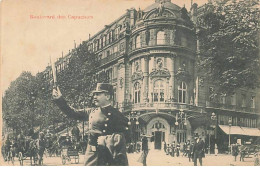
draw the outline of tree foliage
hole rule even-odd
[[[238,0],[213,0],[212,3],[206,4],[204,7],[204,14],[199,17],[200,21],[198,26],[202,28],[200,35],[201,45],[201,55],[199,59],[199,67],[201,71],[206,72],[209,77],[214,84],[218,84],[219,90],[226,93],[233,92],[235,89],[242,88],[254,89],[259,87],[259,75],[260,71],[259,58],[259,11],[258,7],[259,3],[258,0],[236,1]]]
[[[43,72],[39,73],[34,77],[30,72],[23,72],[16,80],[12,82],[10,86],[6,91],[2,101],[3,109],[3,117],[8,127],[12,128],[15,133],[22,131],[26,134],[47,128],[51,125],[55,127],[62,122],[61,126],[65,126],[69,123],[72,124],[75,122],[68,122],[66,116],[61,113],[57,106],[52,101],[52,92],[53,86],[49,79],[45,79]],[[107,72],[101,71],[99,67],[99,63],[96,56],[92,53],[88,52],[87,47],[84,41],[80,46],[73,50],[71,54],[71,59],[67,67],[63,71],[58,73],[57,77],[59,86],[63,95],[69,103],[76,108],[82,108],[85,106],[91,105],[91,99],[89,95],[94,88],[97,82],[108,82]],[[97,72],[99,73],[97,77]]]

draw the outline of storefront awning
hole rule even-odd
[[[241,127],[243,130],[245,134],[245,135],[252,136],[260,136],[260,130],[257,128],[253,128]]]
[[[219,125],[219,126],[226,134],[237,135],[245,135],[245,134],[241,127],[237,126],[231,126],[230,130],[230,134],[229,131],[229,126],[227,125]]]
[[[223,131],[224,132],[227,134],[234,135],[239,135],[254,136],[260,136],[260,130],[257,128],[251,128],[236,126],[231,126],[231,128],[228,127],[230,126],[226,125],[219,125],[219,126]],[[230,133],[229,134],[229,129],[230,129]]]

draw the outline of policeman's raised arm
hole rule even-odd
[[[53,100],[58,107],[59,107],[61,111],[67,115],[69,117],[78,120],[88,120],[88,116],[91,110],[92,109],[75,109],[69,106],[64,98],[63,98],[59,88],[58,86],[56,89],[54,87],[52,95],[53,99]]]

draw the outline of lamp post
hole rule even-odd
[[[179,124],[178,119],[180,121],[180,125],[182,122],[186,127],[187,123],[187,118],[185,112],[184,113],[183,109],[179,109],[181,110],[177,113],[176,114],[176,120],[175,125],[178,126]]]
[[[214,123],[215,125],[216,116],[214,112],[211,114],[211,118],[210,116],[211,122],[210,120],[211,124],[213,123],[212,127],[215,128],[215,127]],[[209,133],[209,145],[208,154],[210,154],[211,145],[211,141],[210,132]]]
[[[128,122],[129,128],[132,124],[131,121],[135,121],[136,128],[135,129],[135,134],[136,132],[137,126],[139,125],[139,121],[138,120],[140,113],[138,112],[139,113],[134,112],[130,112],[128,118],[129,121]],[[133,133],[132,134],[133,130],[132,132],[133,127],[130,128],[132,128],[131,131],[131,136]],[[136,138],[137,139],[133,141],[136,141],[138,140],[138,135]],[[132,136],[131,138],[133,138]]]
[[[228,122],[229,128],[229,153],[231,153],[231,136],[230,138],[231,134],[231,130],[232,122],[232,118],[229,118]]]

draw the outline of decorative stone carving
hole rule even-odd
[[[160,68],[162,69],[153,69],[151,73],[149,75],[151,79],[158,78],[170,78],[171,76],[169,70],[165,68]]]
[[[137,72],[139,69],[140,68],[139,63],[137,60],[135,63],[135,71]]]
[[[123,88],[124,84],[124,78],[122,76],[119,80],[120,89],[121,88]]]
[[[131,76],[132,81],[143,80],[144,76],[143,77],[143,72],[141,71],[137,71],[133,73],[132,78]]]
[[[123,63],[120,63],[118,67],[118,70],[120,70],[120,69],[125,67]]]
[[[161,69],[163,65],[163,62],[161,58],[158,58],[156,62],[158,70],[159,69]]]
[[[183,68],[179,68],[175,76],[177,80],[189,82],[191,80],[191,76],[188,71],[187,71]]]
[[[157,9],[158,14],[156,15],[158,16],[162,16],[165,8],[163,2],[161,1]]]

